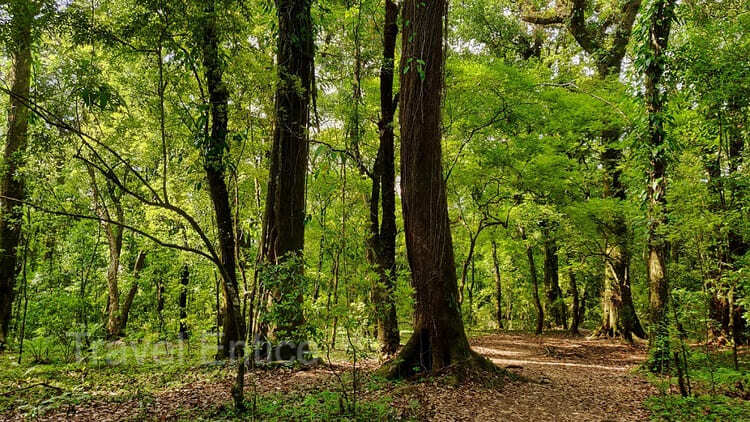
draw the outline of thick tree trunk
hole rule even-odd
[[[632,341],[632,333],[643,339],[647,336],[641,325],[634,308],[630,285],[630,274],[629,233],[625,218],[618,210],[616,214],[612,219],[605,234],[608,238],[608,243],[605,249],[605,267],[601,300],[602,312],[602,323],[597,332],[598,336],[613,337],[622,337]],[[602,160],[606,176],[604,185],[604,197],[625,201],[625,189],[620,179],[621,175],[620,164],[622,157],[622,150],[608,147],[602,155]],[[607,145],[613,145],[619,139],[619,129],[603,131],[602,138]]]
[[[204,168],[206,173],[210,196],[214,211],[217,227],[223,291],[225,299],[224,334],[222,341],[222,350],[218,353],[239,360],[237,375],[232,390],[232,395],[236,409],[244,409],[244,353],[245,323],[242,313],[236,267],[234,229],[233,219],[225,177],[225,152],[228,148],[227,137],[229,92],[223,81],[223,67],[219,49],[219,35],[217,31],[215,0],[209,0],[200,21],[200,46],[209,95],[210,105],[211,129],[204,148]]]
[[[450,368],[459,372],[468,368],[495,368],[491,363],[471,350],[465,332],[457,300],[458,293],[445,186],[442,170],[441,131],[441,101],[443,85],[443,24],[447,6],[446,0],[406,0],[401,8],[403,21],[411,23],[402,31],[401,92],[400,122],[401,126],[401,175],[402,203],[407,251],[416,297],[413,335],[396,358],[381,369],[387,376],[396,377],[421,372],[437,373]]]
[[[612,245],[608,245],[605,258],[605,273],[602,297],[602,323],[597,334],[601,336],[612,337],[623,337],[631,342],[633,334],[641,338],[646,338],[646,335],[635,312],[630,285],[629,263],[630,259],[627,253],[628,249],[626,242],[615,241]],[[626,234],[616,234],[617,239],[622,239]],[[619,227],[626,231],[624,224]]]
[[[394,298],[394,289],[396,273],[395,260],[396,225],[395,208],[395,156],[393,120],[398,98],[393,98],[394,59],[396,42],[398,31],[398,6],[391,0],[385,0],[385,16],[383,40],[383,61],[380,71],[380,92],[381,118],[378,123],[380,139],[380,144],[373,173],[370,203],[370,226],[371,236],[368,243],[371,259],[376,269],[379,279],[373,290],[373,298],[376,309],[377,336],[381,346],[381,352],[386,355],[394,355],[400,344],[400,338]],[[382,221],[378,222],[378,199],[382,200]]]
[[[500,330],[504,329],[503,325],[504,315],[502,309],[502,293],[501,274],[499,262],[497,254],[497,246],[495,241],[493,238],[492,243],[493,274],[494,275],[495,287],[496,311],[496,321]]]
[[[663,232],[666,223],[667,155],[664,147],[665,137],[663,107],[666,95],[661,91],[661,79],[663,75],[668,42],[674,11],[675,0],[656,0],[651,7],[649,19],[650,24],[647,43],[648,59],[645,69],[645,97],[648,115],[648,138],[647,143],[651,152],[647,191],[648,211],[648,254],[647,263],[650,298],[650,307],[649,311],[652,334],[650,338],[650,347],[652,354],[651,368],[657,371],[669,363],[670,359],[667,320],[667,310],[669,298],[669,287],[666,263],[668,250],[666,237]]]
[[[605,79],[612,75],[619,75],[623,59],[631,36],[632,28],[641,5],[641,0],[628,0],[621,5],[604,27],[590,24],[585,12],[590,11],[590,3],[585,0],[572,0],[570,16],[524,16],[523,19],[531,23],[544,25],[566,23],[570,33],[582,49],[592,57],[596,64],[598,77]],[[629,261],[625,261],[623,266],[617,266],[619,273],[611,275],[606,267],[602,300],[603,306],[603,323],[598,332],[604,335],[614,335],[618,333],[617,327],[629,325],[633,328],[621,329],[620,333],[630,337],[631,330],[640,337],[646,336],[634,311],[630,295],[622,292],[623,288],[629,289],[629,281],[627,275],[629,268]],[[604,193],[605,198],[625,199],[625,190],[621,187],[619,165],[622,158],[622,152],[617,145],[621,129],[615,127],[602,131],[601,138],[604,149],[602,160],[605,174]],[[617,237],[604,253],[622,257],[629,257],[627,237]],[[627,234],[627,226],[624,218],[619,211],[611,223],[615,232]],[[618,294],[612,295],[615,279],[624,283],[624,287],[617,286]],[[632,322],[622,323],[621,318],[625,315],[632,315]],[[611,300],[614,295],[618,300]]]
[[[13,2],[11,7],[12,19],[11,23],[12,57],[10,80],[11,93],[8,114],[8,127],[5,145],[3,166],[0,175],[0,246],[0,351],[6,348],[12,311],[15,283],[18,274],[17,251],[21,235],[22,208],[19,203],[6,198],[25,199],[24,182],[17,173],[24,162],[24,155],[28,139],[29,110],[23,103],[29,97],[31,76],[31,29],[34,13],[31,6],[23,7],[24,2]]]
[[[556,326],[567,329],[567,313],[561,289],[559,285],[559,268],[558,249],[556,241],[553,236],[546,220],[542,225],[542,229],[544,236],[544,243],[543,247],[544,253],[544,276],[545,298],[545,311],[549,317],[553,320]]]
[[[188,340],[189,334],[187,323],[187,302],[188,286],[190,274],[188,265],[184,265],[181,272],[180,277],[181,288],[178,302],[179,310],[179,316],[180,320],[179,327],[178,338],[182,340]]]
[[[603,33],[598,27],[589,25],[585,14],[589,8],[589,3],[585,0],[572,0],[570,16],[563,20],[568,25],[568,29],[581,48],[595,60],[598,76],[602,79],[619,74],[635,20],[641,5],[641,0],[629,0],[623,3]],[[632,331],[641,338],[645,336],[633,307],[628,276],[630,263],[628,259],[620,265],[615,265],[616,273],[610,273],[610,269],[606,266],[602,300],[603,306],[603,323],[598,332],[604,335],[624,335],[629,338]],[[621,183],[619,166],[622,159],[622,151],[617,145],[621,131],[618,127],[602,130],[601,138],[604,149],[602,160],[605,175],[604,190],[604,197],[625,201],[625,191]],[[618,210],[611,224],[614,232],[618,233],[605,252],[608,257],[629,257],[628,240],[628,230],[625,219]],[[632,320],[625,322],[621,320],[625,315]]]
[[[277,57],[278,75],[275,103],[275,124],[261,248],[263,262],[270,265],[277,265],[288,259],[301,257],[304,248],[305,184],[309,147],[308,134],[309,108],[313,75],[314,55],[313,25],[310,12],[311,0],[276,0],[278,23]],[[278,281],[278,286],[272,291],[275,303],[284,302],[284,311],[274,330],[276,340],[301,342],[298,331],[304,322],[301,286],[296,285],[298,277],[290,275]],[[294,270],[300,274],[304,269],[299,259]]]

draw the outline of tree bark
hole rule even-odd
[[[570,289],[572,297],[571,319],[570,332],[573,335],[580,335],[579,328],[581,320],[581,306],[579,297],[579,293],[575,273],[571,268],[569,274]]]
[[[539,295],[538,278],[532,246],[527,241],[527,237],[522,228],[521,231],[521,237],[523,241],[527,242],[526,248],[526,252],[532,284],[532,294],[537,312],[536,329],[535,334],[539,335],[543,333],[544,317],[544,310]]]
[[[496,321],[500,330],[504,329],[503,325],[504,315],[502,309],[502,293],[501,274],[499,262],[497,254],[497,244],[493,238],[492,243],[493,272],[495,284],[496,310]]]
[[[447,9],[446,0],[406,0],[402,7],[402,20],[409,23],[402,32],[402,57],[400,74],[401,98],[400,118],[401,128],[401,179],[402,203],[408,259],[412,274],[412,282],[416,296],[414,320],[414,333],[396,358],[380,369],[384,374],[391,377],[405,376],[418,372],[437,373],[450,368],[459,373],[468,368],[495,368],[490,362],[471,350],[466,336],[457,300],[458,292],[445,186],[442,171],[441,130],[441,102],[443,86],[444,53],[443,49],[444,19]]]
[[[370,205],[370,224],[369,257],[375,268],[379,279],[373,290],[373,297],[376,310],[377,336],[381,346],[381,352],[386,355],[393,355],[401,344],[395,305],[394,292],[396,273],[395,257],[396,237],[397,232],[395,210],[395,154],[393,121],[398,99],[393,97],[394,59],[396,42],[398,31],[398,6],[391,0],[385,0],[385,16],[383,40],[383,61],[380,71],[380,92],[381,118],[378,123],[380,139],[379,148],[373,172]],[[382,221],[379,221],[378,203],[381,203]]]
[[[667,319],[667,311],[669,295],[669,283],[666,264],[668,250],[666,237],[663,232],[666,221],[667,157],[666,152],[663,108],[665,101],[665,95],[661,90],[661,81],[664,71],[667,45],[674,13],[674,0],[657,0],[649,6],[648,37],[645,48],[647,52],[645,70],[645,95],[648,117],[648,137],[647,142],[650,152],[650,166],[648,173],[647,201],[648,205],[648,252],[647,265],[649,285],[649,311],[652,334],[650,338],[650,348],[652,352],[652,370],[660,369],[670,361]]]
[[[106,276],[107,282],[107,298],[105,327],[106,331],[106,336],[110,341],[122,336],[120,313],[119,270],[123,241],[123,227],[119,224],[107,222],[102,222],[104,227],[108,245],[109,256]],[[124,211],[121,202],[121,196],[115,192],[116,188],[107,182],[107,192],[112,204],[114,214],[110,211],[103,193],[99,188],[93,168],[88,165],[87,169],[91,182],[94,207],[97,214],[102,220],[113,221],[120,223],[125,223]]]
[[[711,340],[722,341],[736,335],[739,344],[747,344],[747,338],[743,333],[745,332],[744,307],[740,305],[730,306],[727,286],[721,286],[722,271],[727,268],[736,270],[736,260],[746,254],[750,245],[731,221],[724,221],[730,227],[717,226],[716,233],[717,241],[709,249],[715,256],[717,264],[709,270],[707,287],[712,293],[709,305],[709,316],[716,324],[709,324]],[[724,214],[741,206],[745,194],[744,187],[735,183],[724,183],[722,172],[722,154],[726,151],[721,146],[725,137],[729,137],[726,152],[727,179],[731,180],[737,176],[737,172],[743,162],[744,139],[741,131],[744,124],[735,105],[731,102],[725,115],[719,114],[720,124],[719,148],[716,154],[709,149],[703,152],[708,156],[703,160],[708,176],[708,190],[711,197],[708,207],[711,212]],[[732,330],[729,322],[733,320],[737,330]]]
[[[200,46],[210,102],[211,129],[204,146],[204,167],[216,221],[221,264],[222,286],[225,298],[226,314],[223,319],[224,332],[220,354],[226,357],[239,359],[237,375],[231,392],[237,409],[244,409],[244,352],[245,324],[241,307],[235,257],[235,246],[233,218],[225,178],[225,153],[229,147],[227,142],[228,110],[229,93],[223,81],[223,68],[219,50],[219,35],[217,31],[215,0],[211,0],[206,3],[204,13],[199,22]]]
[[[603,23],[593,24],[586,18],[585,13],[589,7],[589,0],[572,0],[570,16],[557,15],[540,20],[535,16],[524,16],[524,20],[544,25],[550,25],[566,23],[568,30],[582,49],[594,59],[597,69],[597,75],[602,79],[619,74],[635,20],[641,5],[641,0],[629,0],[622,4],[616,17]],[[623,335],[630,339],[632,332],[644,339],[645,334],[635,312],[630,293],[628,228],[624,217],[619,210],[610,224],[613,232],[618,233],[607,247],[605,260],[622,260],[614,266],[616,273],[611,273],[609,266],[605,266],[604,288],[602,289],[603,323],[597,333],[608,336]],[[616,145],[620,135],[620,128],[613,128],[602,131],[601,135],[604,151],[601,158],[605,173],[604,190],[604,197],[625,201],[625,191],[621,183],[619,165],[622,158],[622,151]],[[628,317],[629,321],[622,321],[622,317]]]
[[[605,251],[605,267],[601,300],[602,306],[602,323],[597,332],[598,336],[615,337],[621,336],[632,341],[632,333],[643,339],[646,335],[641,325],[634,308],[630,285],[630,276],[629,231],[623,214],[618,211],[613,217],[605,230],[608,239]],[[606,176],[604,184],[604,197],[625,201],[625,189],[620,179],[621,171],[619,167],[622,156],[622,150],[608,147],[601,156]],[[607,145],[613,145],[619,137],[619,130],[611,129],[603,132],[602,137]]]
[[[190,274],[188,265],[184,265],[181,272],[180,277],[181,288],[178,303],[180,320],[178,338],[182,340],[188,340],[189,334],[187,323],[187,297]]]
[[[311,0],[276,0],[278,24],[277,57],[277,71],[278,77],[275,102],[275,124],[265,211],[261,250],[263,262],[269,265],[277,265],[289,259],[301,257],[304,246],[305,186],[309,146],[308,134],[309,108],[313,76],[314,58],[313,26],[310,12]],[[273,293],[274,302],[285,301],[284,311],[274,330],[275,340],[305,341],[298,337],[298,332],[303,323],[301,286],[296,285],[296,278],[291,274],[278,282],[278,286]],[[304,269],[300,260],[293,270],[301,274]]]
[[[24,155],[28,139],[29,110],[22,102],[29,97],[31,77],[31,46],[32,42],[31,29],[34,14],[31,3],[20,2],[11,2],[11,10],[12,18],[10,27],[12,47],[10,82],[11,93],[8,114],[8,127],[5,145],[3,166],[0,175],[0,246],[0,352],[7,347],[9,326],[12,314],[15,282],[19,272],[17,257],[17,251],[20,239],[23,213],[22,207],[18,203],[5,198],[25,199],[25,188],[23,179],[16,173],[24,163]]]
[[[557,243],[547,221],[543,221],[542,227],[542,231],[544,235],[544,243],[543,247],[544,255],[544,267],[545,307],[545,312],[554,322],[556,326],[567,329],[567,313],[561,289],[559,285],[559,264]]]
[[[133,267],[133,283],[121,307],[119,322],[120,323],[119,330],[120,335],[123,335],[126,329],[131,307],[138,289],[138,281],[140,273],[145,263],[146,253],[145,251],[139,251]]]

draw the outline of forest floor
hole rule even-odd
[[[444,379],[392,382],[377,379],[370,374],[379,364],[373,360],[358,362],[357,419],[369,420],[502,421],[594,421],[636,421],[649,419],[650,412],[644,407],[644,401],[658,390],[634,370],[645,358],[645,345],[554,334],[539,336],[522,333],[481,334],[471,340],[474,349],[514,375],[499,376],[499,380],[483,380],[454,385]],[[26,389],[4,393],[8,401],[15,396],[17,404],[0,407],[0,420],[156,420],[233,419],[229,390],[232,368],[204,366],[178,367],[162,372],[157,367],[145,368],[141,371],[108,368],[106,374],[93,375],[94,369],[76,368],[14,381],[16,388]],[[260,420],[326,420],[351,418],[352,384],[352,363],[333,360],[332,364],[306,370],[285,369],[257,370],[248,375],[246,396],[254,403],[256,417]],[[36,401],[36,407],[18,405]],[[2,381],[3,391],[8,390],[8,384]]]

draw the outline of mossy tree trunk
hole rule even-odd
[[[220,256],[222,287],[225,300],[225,314],[223,320],[222,356],[239,359],[237,374],[231,391],[235,406],[239,410],[244,409],[244,355],[245,323],[241,308],[235,256],[234,222],[225,178],[226,174],[225,156],[229,146],[227,142],[229,92],[223,80],[224,66],[220,57],[220,35],[218,30],[215,0],[210,0],[205,4],[204,13],[199,22],[200,47],[210,103],[210,126],[206,123],[206,140],[203,146],[204,166],[216,222]]]
[[[23,201],[25,197],[25,183],[18,173],[24,162],[24,156],[28,138],[29,110],[24,103],[29,96],[31,77],[31,51],[32,37],[31,30],[34,14],[32,2],[11,2],[10,10],[12,17],[10,28],[12,48],[10,83],[10,105],[8,111],[8,125],[5,143],[3,166],[0,175],[0,247],[0,351],[7,347],[8,333],[12,312],[15,284],[19,271],[17,255],[21,234],[23,211],[19,203],[7,198],[13,198]]]
[[[665,144],[666,140],[664,106],[666,98],[661,86],[661,81],[665,70],[666,54],[675,4],[675,0],[654,0],[646,11],[647,36],[642,47],[645,65],[643,67],[645,75],[645,98],[648,117],[648,136],[646,142],[650,152],[650,167],[647,172],[648,176],[647,201],[648,205],[648,215],[647,264],[649,288],[649,312],[652,333],[650,337],[651,365],[652,370],[659,370],[670,362],[669,343],[667,321],[667,311],[669,299],[669,282],[666,265],[668,250],[667,240],[663,231],[667,221],[666,210],[667,171],[668,159]]]

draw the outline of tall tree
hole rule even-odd
[[[667,241],[664,231],[666,222],[667,156],[664,107],[666,96],[662,83],[667,58],[666,53],[672,23],[674,16],[675,0],[651,0],[644,11],[641,32],[642,44],[639,50],[638,66],[643,70],[645,78],[645,99],[648,116],[648,136],[646,142],[650,163],[648,174],[647,198],[648,206],[648,244],[647,267],[649,286],[649,312],[651,327],[650,345],[652,350],[652,369],[659,369],[670,361],[667,319],[667,311],[669,295],[669,282],[666,265],[668,249]]]
[[[401,175],[402,203],[407,251],[415,295],[414,333],[396,358],[381,369],[385,374],[392,377],[407,375],[419,371],[434,373],[449,367],[459,370],[468,367],[495,368],[491,363],[471,350],[465,333],[458,302],[458,292],[444,178],[442,173],[441,122],[441,111],[443,87],[444,53],[443,48],[444,20],[447,9],[447,0],[406,0],[402,6],[402,21],[407,23],[402,32],[402,56],[400,73]]]
[[[15,283],[19,270],[17,259],[17,249],[20,241],[23,212],[19,203],[15,199],[23,201],[25,197],[25,183],[18,173],[23,164],[25,151],[28,140],[29,110],[25,105],[30,93],[31,71],[32,27],[36,6],[35,1],[13,1],[10,5],[11,21],[10,26],[12,59],[10,81],[10,103],[8,113],[8,127],[5,145],[3,166],[0,172],[0,351],[6,347],[13,303]]]
[[[495,291],[496,307],[495,318],[499,329],[504,329],[503,324],[504,316],[502,306],[502,289],[500,264],[497,253],[497,244],[494,238],[491,242],[492,247],[492,251],[493,273],[495,285]]]
[[[524,241],[527,260],[529,266],[530,278],[532,286],[532,295],[537,314],[535,334],[539,335],[543,333],[544,317],[544,311],[542,303],[539,296],[538,278],[532,245],[528,240],[528,238],[523,228],[519,227],[521,238]]]
[[[106,197],[99,187],[94,170],[90,165],[87,170],[91,179],[94,206],[96,213],[102,221],[107,241],[109,255],[106,278],[107,282],[107,300],[105,327],[108,339],[115,339],[124,335],[130,309],[138,289],[137,277],[144,263],[145,253],[141,252],[137,255],[133,270],[134,281],[127,293],[124,300],[121,304],[120,295],[120,273],[124,226],[126,222],[122,199],[122,192],[110,182],[106,180]],[[107,206],[107,198],[111,204]]]
[[[398,27],[397,21],[399,9],[397,4],[391,0],[385,0],[385,17],[383,35],[383,60],[380,71],[380,94],[379,147],[372,175],[372,185],[370,201],[370,223],[369,256],[376,269],[379,279],[373,291],[373,297],[376,309],[377,335],[383,354],[390,355],[396,352],[399,346],[400,338],[394,298],[393,298],[396,273],[395,252],[397,231],[395,209],[395,175],[394,116],[399,98],[393,95],[394,61]]]
[[[541,25],[564,25],[579,45],[595,62],[598,77],[602,79],[619,75],[634,23],[641,4],[641,0],[628,0],[621,4],[609,18],[587,19],[585,12],[591,8],[590,0],[572,0],[568,11],[560,13],[531,13],[523,16],[524,21]],[[599,335],[631,337],[631,332],[642,338],[646,336],[638,319],[633,305],[630,281],[630,234],[624,215],[617,211],[602,229],[607,240],[605,250],[605,266],[602,296],[602,324],[599,330]],[[604,187],[604,197],[621,201],[625,201],[625,189],[622,183],[620,166],[622,158],[622,151],[617,145],[621,132],[621,128],[614,126],[602,131],[600,135],[604,148],[601,159],[605,174]]]
[[[552,223],[547,220],[542,220],[541,227],[544,238],[543,250],[544,254],[544,274],[545,300],[546,313],[554,322],[556,326],[567,329],[567,312],[561,289],[559,283],[559,264],[557,240],[553,232]]]
[[[245,322],[241,307],[235,256],[235,242],[233,217],[225,178],[226,174],[225,154],[228,149],[227,137],[229,92],[223,80],[223,72],[224,68],[219,51],[220,37],[217,28],[217,13],[214,0],[210,0],[205,5],[204,12],[200,19],[199,40],[210,104],[210,135],[207,128],[203,154],[205,170],[216,221],[222,273],[222,286],[225,298],[224,335],[222,340],[223,352],[226,356],[240,358],[236,381],[232,388],[232,395],[237,409],[244,409],[244,357]]]
[[[189,336],[189,332],[187,324],[187,306],[188,286],[190,278],[190,270],[187,264],[184,264],[180,273],[180,284],[181,286],[178,300],[179,310],[179,326],[178,339],[187,340]]]
[[[314,53],[313,24],[310,11],[312,0],[276,0],[278,23],[277,56],[277,80],[275,104],[275,123],[262,238],[262,257],[264,262],[271,265],[277,265],[288,259],[301,257],[304,246],[305,198],[305,186],[309,146],[309,110],[313,77]],[[302,310],[302,291],[295,284],[299,278],[291,275],[283,276],[273,294],[274,301],[287,301],[282,321],[278,321],[275,333],[279,336],[293,336],[304,321]],[[300,275],[304,270],[299,260],[294,269]]]

